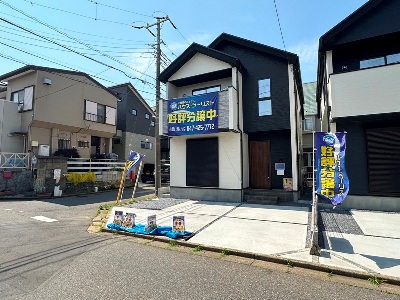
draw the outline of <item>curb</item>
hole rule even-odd
[[[311,262],[307,262],[293,259],[290,259],[294,267],[299,267],[327,273],[329,272],[333,272],[333,274],[360,279],[367,280],[372,276],[376,276],[385,281],[385,283],[393,285],[400,285],[400,278],[392,277],[379,274],[372,274],[349,270],[347,269],[324,265]],[[202,250],[219,253],[223,250],[227,250],[230,255],[274,263],[283,265],[287,265],[288,259],[283,258],[271,255],[254,253],[226,248],[221,249],[216,247],[200,244],[195,244],[180,240],[175,240],[178,245],[193,248],[200,246]],[[145,235],[132,233],[121,231],[116,231],[119,235],[123,235],[166,243],[170,243],[171,239],[163,237],[151,235]],[[100,231],[110,233],[114,233],[115,231],[105,228]]]

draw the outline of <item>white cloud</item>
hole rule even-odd
[[[288,48],[288,51],[296,54],[299,56],[303,82],[315,81],[317,69],[318,53],[318,40],[314,40],[312,41],[307,41],[301,42]]]

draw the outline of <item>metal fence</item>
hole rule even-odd
[[[68,172],[77,172],[82,173],[93,172],[97,174],[101,174],[103,170],[104,171],[116,169],[123,169],[125,165],[125,162],[119,162],[112,159],[98,159],[78,158],[69,158],[67,163],[69,168],[67,168]]]
[[[5,169],[28,169],[30,164],[30,158],[29,153],[14,153],[0,152],[0,169],[4,170]]]

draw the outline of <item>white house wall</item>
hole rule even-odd
[[[24,138],[21,136],[9,136],[9,133],[14,132],[20,132],[21,122],[21,114],[18,113],[17,108],[17,104],[9,101],[0,100],[0,152],[8,152],[19,153],[24,152]]]
[[[200,53],[197,53],[188,61],[176,72],[168,80],[171,81],[178,79],[189,77],[201,74],[208,73],[225,69],[232,67],[228,64],[219,60],[215,59]]]
[[[345,73],[331,75],[332,99],[333,104],[332,109],[332,118],[387,113],[400,112],[400,87],[399,83],[400,65],[395,65],[385,66]]]
[[[218,134],[219,160],[219,189],[241,189],[241,177],[240,134],[229,132]],[[170,185],[176,187],[186,187],[186,141],[188,137],[183,136],[181,137],[173,137],[170,141],[170,160],[171,164],[170,175]],[[196,136],[196,138],[215,136],[216,135],[205,135],[203,136]],[[199,171],[199,176],[205,176],[200,169]]]
[[[298,93],[295,88],[293,69],[293,65],[288,65],[289,87],[290,116],[291,138],[291,145],[292,167],[292,177],[293,191],[298,191],[298,153],[300,153],[299,141],[301,138],[301,133],[299,125],[299,115],[298,110],[299,106],[296,102],[299,97],[294,93]]]

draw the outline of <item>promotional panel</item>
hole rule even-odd
[[[345,160],[346,136],[344,132],[329,133],[321,132],[316,132],[316,193],[321,196],[331,201],[334,206],[339,205],[345,198],[349,189],[349,180],[345,168]]]
[[[174,136],[191,135],[213,133],[218,133],[218,92],[210,93],[199,95],[173,99],[168,101],[168,136]]]

